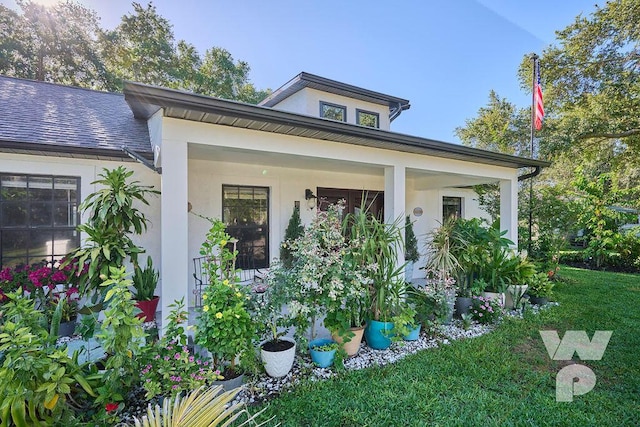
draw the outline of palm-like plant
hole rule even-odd
[[[87,234],[87,245],[76,250],[68,259],[67,264],[77,260],[77,275],[80,276],[81,292],[83,294],[96,290],[101,282],[100,275],[109,276],[109,266],[122,266],[125,260],[129,259],[133,264],[137,265],[137,255],[144,251],[133,243],[130,234],[142,234],[147,228],[148,219],[135,205],[140,204],[148,205],[147,195],[160,193],[149,186],[143,186],[137,181],[129,181],[134,171],[128,171],[123,165],[112,170],[104,169],[103,173],[98,176],[102,178],[91,183],[103,187],[90,195],[80,204],[81,211],[89,211],[89,218],[86,223],[78,226],[78,230]],[[87,262],[89,266],[85,273],[82,269]]]
[[[195,390],[183,397],[179,395],[173,399],[165,398],[161,407],[157,404],[154,409],[149,403],[146,415],[142,419],[134,418],[135,427],[162,427],[229,426],[242,416],[247,418],[240,424],[233,424],[239,426],[261,426],[266,424],[270,419],[258,424],[256,419],[264,410],[252,415],[247,410],[241,403],[230,404],[240,389],[232,390],[222,393],[222,386],[214,386],[207,389],[201,388]]]

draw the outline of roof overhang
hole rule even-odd
[[[539,167],[550,166],[549,162],[504,154],[398,133],[277,110],[266,107],[253,105],[143,84],[130,82],[125,82],[124,95],[136,118],[148,119],[161,108],[166,117],[287,135],[324,140],[367,147],[377,148],[512,168]]]
[[[397,117],[401,111],[407,110],[411,107],[409,100],[369,90],[304,72],[302,72],[296,76],[258,104],[259,106],[272,107],[299,91],[305,88],[309,88],[314,89],[364,101],[386,106],[390,109],[390,116]]]
[[[37,155],[58,157],[90,159],[118,161],[132,161],[131,157],[123,150],[118,150],[102,148],[88,147],[67,146],[56,144],[49,144],[0,139],[0,152],[19,154]],[[138,155],[148,160],[153,160],[153,154],[149,152],[137,152]]]

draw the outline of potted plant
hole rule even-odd
[[[364,333],[369,302],[368,290],[371,279],[364,272],[360,270],[355,257],[357,250],[357,242],[346,242],[340,251],[342,262],[339,276],[334,279],[333,285],[341,284],[341,288],[333,286],[329,290],[336,297],[327,299],[326,315],[324,321],[325,327],[332,333],[332,337],[344,350],[348,357],[358,354]]]
[[[549,279],[547,273],[537,273],[529,278],[527,292],[530,297],[529,299],[532,304],[539,305],[547,304],[551,296],[554,285]]]
[[[58,305],[61,304],[60,313],[60,322],[58,328],[58,336],[63,337],[71,337],[75,331],[79,306],[79,298],[78,289],[72,286],[58,291],[52,291],[52,296],[49,300],[49,307],[52,313],[54,313]]]
[[[256,326],[249,313],[247,302],[249,297],[237,283],[238,278],[234,269],[236,253],[229,250],[226,245],[231,237],[226,233],[224,223],[217,219],[209,219],[211,227],[201,248],[201,253],[206,259],[205,264],[211,284],[205,288],[202,296],[203,304],[200,310],[195,336],[196,342],[211,353],[214,365],[222,370],[221,374],[226,381],[243,376],[242,363],[248,363],[252,355],[251,347],[256,331]]]
[[[314,364],[321,368],[328,368],[333,364],[336,353],[339,347],[338,343],[331,339],[322,338],[313,340],[309,343],[309,346],[311,358]]]
[[[405,312],[409,307],[403,296],[405,283],[402,278],[403,266],[397,266],[397,251],[402,249],[401,223],[402,218],[396,219],[393,223],[387,224],[368,214],[366,209],[362,209],[356,213],[346,215],[343,227],[351,242],[357,245],[353,253],[353,265],[368,278],[368,314],[367,325],[365,329],[365,339],[370,347],[376,349],[385,349],[390,346],[392,338],[401,340],[407,328],[404,323],[396,325],[393,321],[394,317],[402,318]]]
[[[528,281],[536,272],[535,265],[528,260],[526,253],[522,253],[517,257],[520,261],[515,269],[514,274],[510,277],[508,277],[508,285],[506,289],[505,308],[510,309],[518,308],[523,297],[528,288]]]
[[[134,274],[132,278],[134,293],[135,305],[142,311],[136,316],[145,322],[154,321],[159,300],[159,298],[155,293],[159,278],[159,273],[153,267],[152,261],[151,257],[147,257],[146,267],[142,269],[137,264],[134,268]]]
[[[111,170],[104,168],[99,179],[90,184],[103,187],[88,196],[80,205],[80,210],[88,213],[88,220],[76,228],[88,236],[84,246],[76,250],[67,257],[62,267],[72,264],[75,268],[73,274],[78,277],[81,294],[87,296],[101,289],[102,278],[110,276],[110,267],[122,267],[127,260],[136,266],[138,254],[145,251],[136,246],[131,238],[132,234],[139,235],[146,231],[148,222],[144,213],[137,208],[137,204],[149,205],[146,197],[150,194],[159,194],[150,186],[143,186],[137,181],[129,181],[134,172],[120,166]],[[99,304],[100,294],[93,295],[93,301]],[[103,288],[103,294],[108,291]]]
[[[265,278],[265,292],[260,294],[254,293],[251,299],[251,311],[259,328],[259,332],[263,339],[260,345],[261,360],[268,375],[274,378],[286,376],[292,368],[295,358],[296,343],[294,339],[285,336],[291,324],[291,318],[288,310],[284,309],[286,304],[290,299],[290,280],[291,271],[275,260],[271,266]]]
[[[417,241],[413,228],[413,224],[410,219],[410,216],[406,216],[405,227],[405,248],[404,255],[406,264],[405,269],[405,281],[410,283],[413,278],[414,265],[419,259],[419,255]]]

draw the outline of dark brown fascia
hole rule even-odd
[[[124,86],[125,100],[129,103],[136,118],[148,119],[160,108],[178,108],[251,120],[267,122],[294,127],[298,126],[317,131],[337,133],[346,136],[369,139],[385,143],[403,145],[409,147],[426,149],[465,157],[469,161],[477,161],[481,159],[501,165],[509,164],[516,168],[529,167],[548,167],[550,162],[505,154],[434,140],[328,120],[298,114],[239,102],[226,100],[138,83],[126,82]]]

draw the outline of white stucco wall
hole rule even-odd
[[[389,111],[388,106],[373,103],[325,92],[310,88],[304,88],[272,107],[276,109],[319,117],[320,111],[320,101],[347,107],[347,123],[356,124],[356,109],[378,113],[380,129],[390,130]]]
[[[134,172],[133,179],[139,180],[142,185],[150,185],[159,191],[160,187],[160,176],[139,163],[85,159],[79,159],[58,157],[0,153],[0,172],[5,173],[40,175],[71,176],[80,178],[80,201],[84,200],[87,196],[98,189],[97,185],[92,185],[91,182],[98,180],[103,168],[111,169],[123,165]],[[141,205],[137,206],[149,219],[148,230],[141,236],[133,236],[134,243],[146,249],[146,255],[151,256],[155,266],[158,270],[161,264],[160,251],[160,196],[150,195],[148,199],[150,206]],[[141,255],[141,261],[146,260],[145,255]],[[87,215],[83,215],[81,221],[85,221]],[[156,291],[161,292],[160,283]]]

